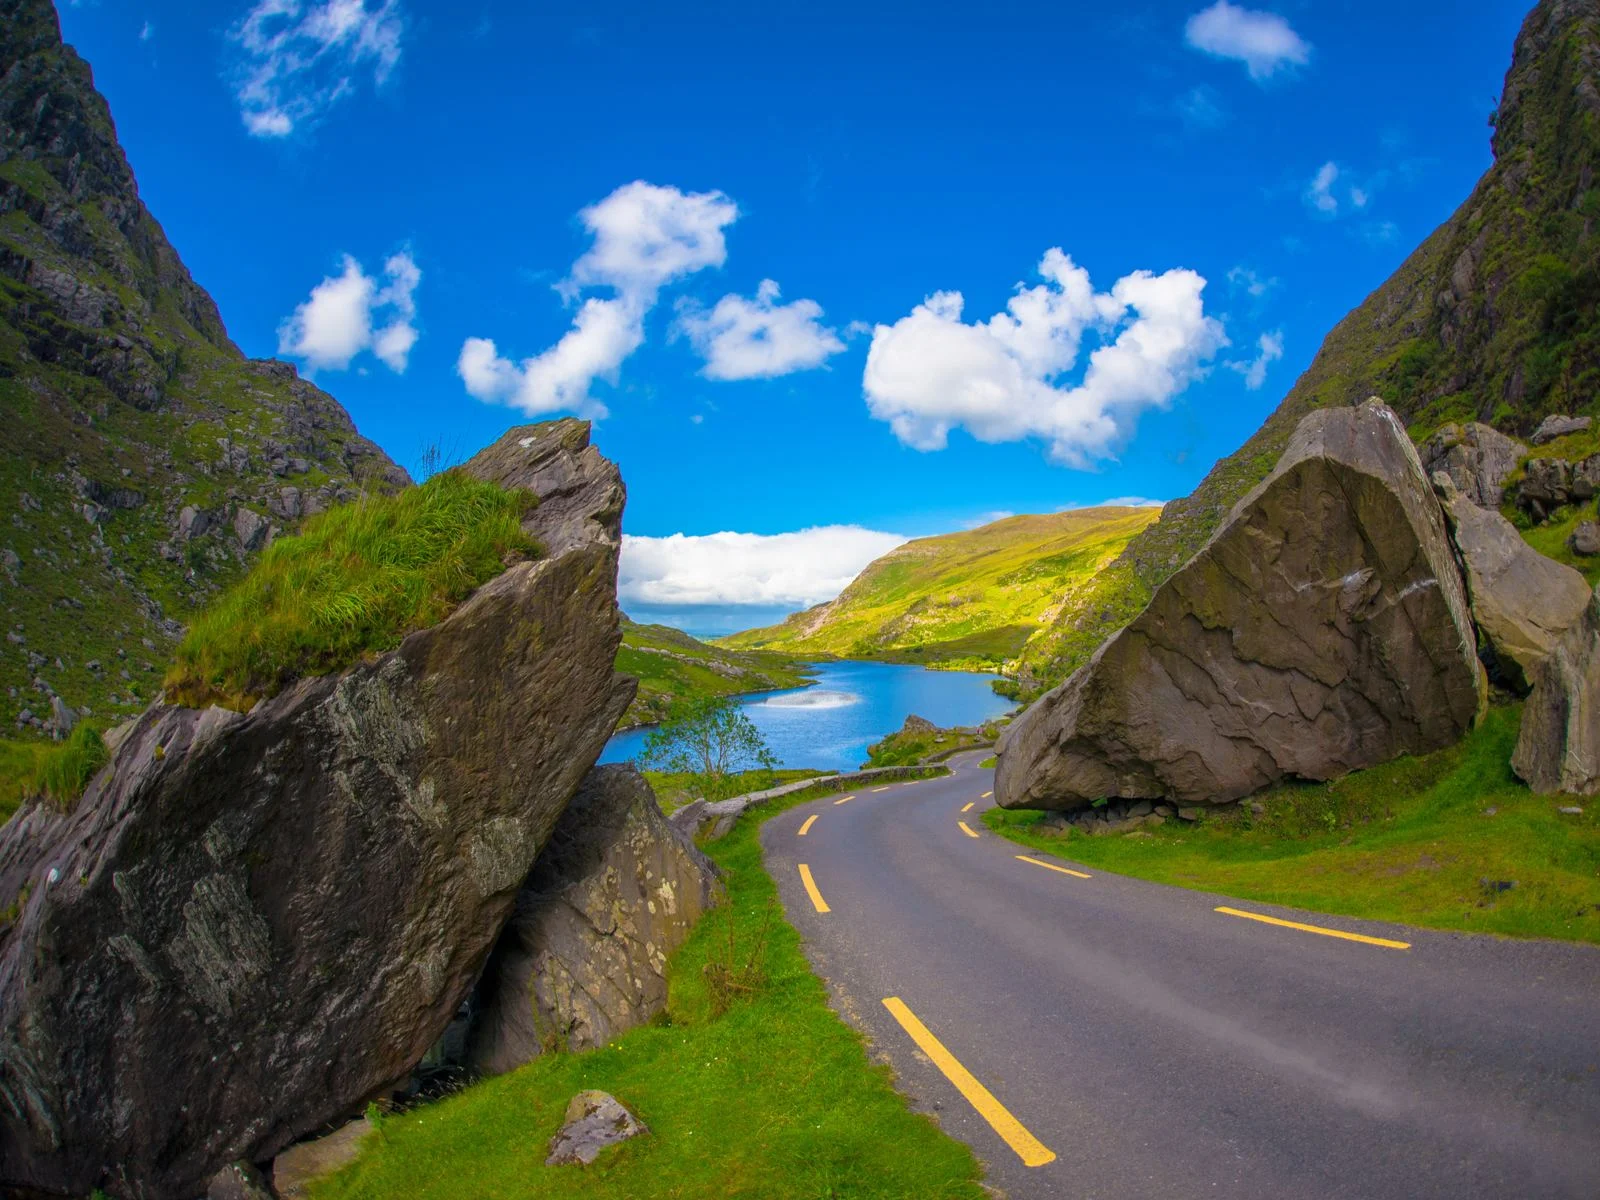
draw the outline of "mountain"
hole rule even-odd
[[[629,728],[661,721],[673,700],[743,694],[803,686],[811,682],[803,666],[786,654],[756,650],[742,652],[704,643],[677,629],[661,625],[639,624],[623,617],[623,641],[617,657],[616,670],[639,680],[638,693],[621,720],[620,728]]]
[[[0,728],[37,732],[63,704],[101,721],[135,713],[154,695],[181,625],[211,596],[239,575],[251,553],[306,514],[355,496],[365,485],[388,489],[406,483],[406,474],[358,432],[341,406],[283,362],[248,360],[229,338],[214,301],[192,278],[144,204],[88,65],[63,41],[49,0],[0,0],[0,418],[0,602],[6,613],[6,641],[0,649]]]
[[[727,647],[780,649],[793,653],[826,653],[894,661],[996,669],[1017,656],[1064,603],[1069,603],[1157,517],[1153,508],[1101,507],[1050,514],[1010,517],[976,529],[914,540],[873,561],[835,600],[792,615],[779,625],[742,632],[718,641]]]
[[[1193,494],[1164,507],[1160,520],[1134,539],[1103,574],[1065,598],[1051,627],[1025,647],[1018,677],[1024,696],[1036,695],[1070,675],[1108,635],[1139,614],[1156,588],[1203,545],[1237,500],[1270,472],[1300,419],[1315,408],[1353,405],[1376,394],[1402,415],[1417,442],[1445,423],[1475,420],[1524,437],[1551,413],[1600,413],[1600,247],[1594,231],[1600,209],[1600,88],[1600,5],[1594,0],[1541,0],[1524,21],[1497,110],[1491,118],[1494,162],[1463,205],[1411,255],[1391,277],[1329,333],[1314,360],[1263,427],[1232,455],[1218,462]]]

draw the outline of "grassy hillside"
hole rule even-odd
[[[1066,598],[1050,628],[1026,646],[1018,676],[1023,695],[1033,696],[1066,678],[1109,635],[1140,611],[1156,587],[1204,544],[1234,503],[1270,471],[1302,416],[1319,407],[1354,404],[1378,394],[1404,416],[1418,440],[1448,421],[1479,420],[1524,437],[1550,412],[1600,414],[1600,252],[1595,226],[1600,208],[1600,94],[1593,65],[1600,56],[1600,16],[1591,0],[1541,0],[1524,23],[1493,124],[1494,163],[1461,208],[1420,246],[1386,282],[1330,332],[1314,360],[1267,422],[1237,453],[1220,461],[1190,497],[1166,505],[1159,522],[1134,539],[1109,569]]]
[[[1121,552],[1130,539],[1157,517],[1153,508],[1100,507],[1047,515],[1011,517],[973,530],[913,540],[871,563],[836,600],[792,616],[781,624],[720,639],[722,645],[961,667],[996,669],[1017,656],[1032,637],[1052,620],[1057,610]]]
[[[785,653],[753,651],[740,652],[704,643],[679,630],[664,625],[642,625],[623,618],[623,639],[616,662],[617,671],[639,679],[639,692],[620,722],[620,729],[658,722],[674,700],[706,696],[742,694],[803,686],[811,682],[804,665]]]

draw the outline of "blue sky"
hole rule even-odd
[[[361,429],[409,467],[431,443],[463,458],[518,421],[603,410],[596,441],[621,464],[629,489],[623,597],[629,611],[703,631],[745,626],[826,596],[896,539],[1116,497],[1179,497],[1254,430],[1309,361],[1324,333],[1460,203],[1489,162],[1487,121],[1525,8],[1498,0],[1244,3],[666,5],[604,2],[573,6],[414,0],[252,0],[197,6],[160,0],[86,0],[61,7],[65,37],[92,63],[147,201],[246,353],[290,357],[347,406]]]

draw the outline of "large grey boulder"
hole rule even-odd
[[[1524,694],[1532,687],[1532,667],[1550,653],[1561,634],[1583,613],[1591,592],[1581,573],[1534,550],[1503,515],[1481,508],[1463,495],[1442,474],[1435,477],[1454,544],[1463,568],[1473,617],[1478,631],[1481,654],[1492,675],[1508,687]]]
[[[615,597],[621,485],[613,464],[575,451],[589,477],[567,489],[601,501],[591,541],[562,541],[531,512],[528,531],[565,551],[515,565],[482,587],[439,624],[408,636],[398,648],[335,674],[302,680],[245,713],[155,705],[140,717],[70,815],[36,804],[0,830],[0,908],[22,897],[20,918],[0,935],[0,1192],[191,1198],[228,1162],[263,1162],[296,1139],[354,1110],[411,1072],[469,994],[535,860],[630,699],[634,686],[612,673],[620,636]]]
[[[1498,509],[1503,502],[1506,481],[1517,468],[1528,449],[1523,444],[1482,423],[1470,422],[1464,425],[1451,423],[1443,427],[1425,442],[1419,452],[1426,473],[1442,472],[1450,478],[1457,488],[1475,503],[1487,508]]]
[[[1014,721],[1000,740],[995,796],[1003,806],[1070,810],[1106,797],[1212,803],[1232,801],[1287,778],[1324,780],[1404,754],[1428,751],[1452,743],[1476,722],[1487,699],[1464,587],[1439,508],[1414,449],[1394,412],[1375,400],[1357,407],[1320,410],[1304,418],[1271,476],[1240,501],[1206,546],[1160,588],[1142,614],[1101,646],[1089,663]]]
[[[716,866],[665,819],[648,784],[630,764],[597,767],[586,777],[518,895],[516,911],[500,939],[479,987],[477,1012],[468,1039],[467,1064],[483,1074],[509,1071],[550,1049],[580,1050],[602,1045],[622,1031],[645,1022],[666,1006],[666,958],[685,940],[698,918],[714,904],[718,889]]]
[[[1596,589],[1578,620],[1565,631],[1551,652],[1533,670],[1533,689],[1524,707],[1519,735],[1512,759],[1512,768],[1535,792],[1561,792],[1590,795],[1600,792],[1600,589]]]
[[[1544,418],[1531,437],[1532,444],[1538,446],[1546,444],[1562,436],[1587,430],[1593,421],[1590,417],[1576,417],[1558,414],[1552,414]]]

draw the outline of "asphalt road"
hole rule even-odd
[[[894,1067],[900,1087],[986,1163],[990,1182],[1011,1197],[1132,1198],[1466,1198],[1600,1197],[1600,948],[1433,932],[1307,913],[1157,885],[1042,858],[1081,871],[1087,879],[1018,859],[1028,850],[990,833],[980,820],[993,779],[973,755],[958,761],[952,777],[821,799],[770,819],[762,829],[766,863],[838,1008]],[[1410,945],[1402,950],[1215,912],[1219,906]],[[887,1001],[935,1040],[921,1048]],[[962,1091],[935,1059],[987,1092]],[[824,913],[809,893],[799,866],[806,865]]]

